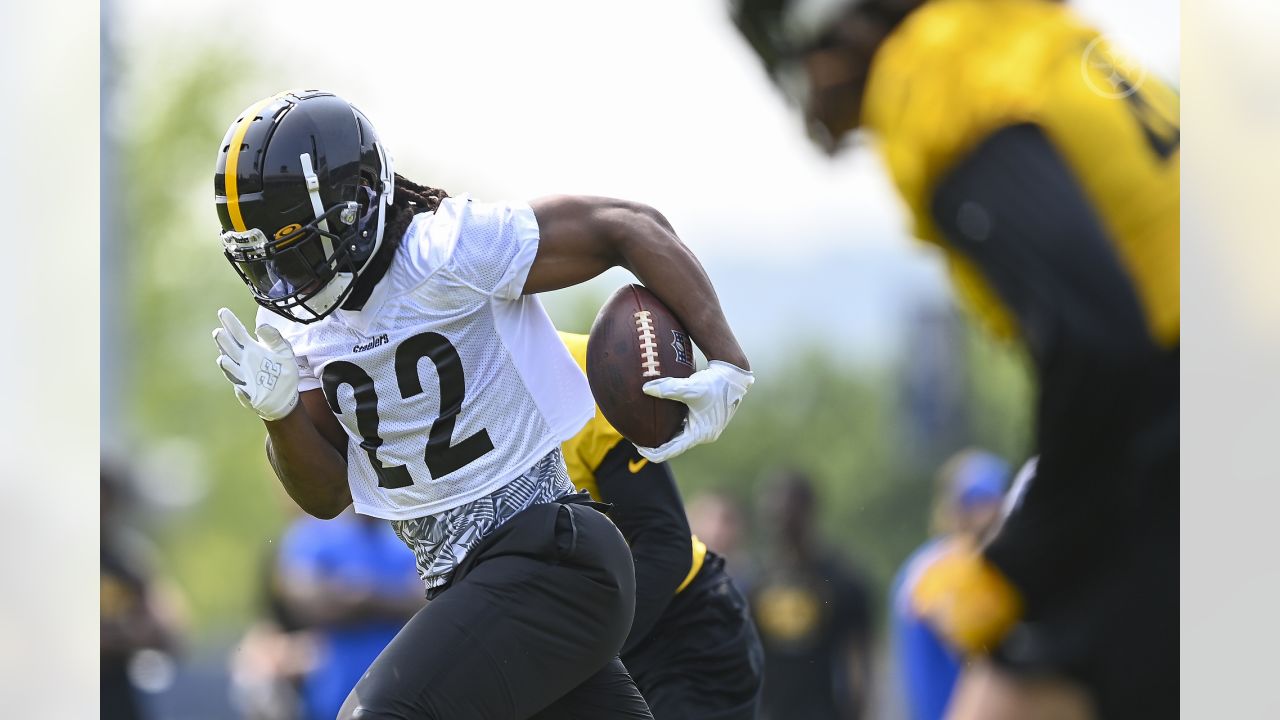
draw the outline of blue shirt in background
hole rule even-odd
[[[961,658],[946,646],[930,626],[913,611],[911,600],[916,582],[922,573],[939,555],[942,539],[936,539],[923,546],[910,556],[894,580],[891,601],[891,629],[894,651],[894,661],[910,720],[942,720],[961,666]]]
[[[413,554],[395,535],[387,521],[358,518],[349,512],[327,521],[304,517],[294,522],[285,533],[280,552],[279,567],[284,577],[303,575],[325,582],[366,589],[374,593],[396,597],[420,588]],[[306,718],[330,720],[336,716],[347,696],[370,664],[403,626],[403,621],[379,620],[333,627],[311,627],[319,643],[318,665],[303,681],[303,698]]]

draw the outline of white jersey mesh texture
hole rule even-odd
[[[302,367],[301,392],[320,388],[349,436],[347,459],[351,493],[358,512],[394,520],[426,517],[471,503],[518,478],[575,433],[593,415],[593,403],[585,378],[565,349],[537,298],[520,294],[540,241],[535,216],[527,205],[483,204],[464,197],[445,200],[437,211],[415,217],[388,271],[360,311],[341,310],[310,326],[292,323],[263,310],[258,322],[274,324],[291,343]]]

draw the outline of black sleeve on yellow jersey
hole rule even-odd
[[[636,587],[636,605],[630,633],[620,653],[625,655],[648,635],[690,570],[692,562],[691,532],[673,475],[666,465],[644,461],[630,442],[622,440],[609,451],[595,473],[601,500],[614,504],[609,514],[630,545],[635,565]]]
[[[1168,393],[1168,357],[1151,339],[1134,287],[1091,204],[1049,139],[1036,125],[1018,125],[999,130],[982,143],[941,182],[932,200],[933,217],[955,249],[974,262],[1014,315],[1034,361],[1039,382],[1037,442],[1041,458],[1035,482],[987,550],[987,557],[1021,589],[1030,609],[1072,580],[1073,570],[1123,541],[1127,512],[1141,504],[1132,499],[1145,490],[1134,479],[1136,436],[1150,428],[1153,408],[1168,409],[1152,396]],[[1176,437],[1176,369],[1173,375],[1174,432]]]

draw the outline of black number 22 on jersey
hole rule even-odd
[[[448,339],[438,333],[428,332],[410,337],[401,343],[395,352],[395,368],[400,398],[409,399],[424,392],[416,366],[422,358],[429,358],[435,366],[440,384],[440,408],[425,444],[424,459],[431,476],[438,479],[461,468],[495,449],[486,430],[481,429],[456,444],[452,443],[454,427],[465,396],[465,379],[460,357]],[[355,415],[361,442],[382,488],[393,489],[411,486],[414,482],[404,465],[384,466],[377,456],[377,450],[384,443],[379,434],[378,397],[372,378],[359,366],[347,361],[336,361],[326,366],[321,377],[326,402],[335,414],[342,414],[337,391],[344,384],[352,388],[356,404]]]

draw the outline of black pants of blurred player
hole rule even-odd
[[[723,559],[709,551],[702,568],[689,586],[675,596],[649,636],[626,655],[624,661],[648,702],[656,720],[753,720],[758,716],[763,682],[763,650],[745,599],[725,572]]]
[[[1002,644],[993,658],[1006,669],[1023,676],[1067,674],[1088,688],[1100,720],[1159,720],[1179,717],[1179,511],[1176,443],[1157,468],[1133,474],[1142,481],[1134,511],[1126,514],[1110,544],[1072,572],[1062,592],[1032,611]]]
[[[352,692],[338,717],[374,720],[516,720],[652,719],[648,706],[617,655],[628,633],[634,608],[634,570],[627,544],[611,521],[595,509],[571,501],[536,505],[518,514],[478,545],[457,569],[449,586],[413,617],[374,662]]]

